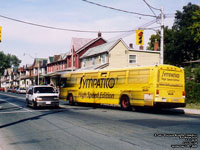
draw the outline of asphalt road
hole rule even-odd
[[[183,147],[178,149],[185,149],[183,145],[196,147],[195,149],[200,149],[196,144],[197,141],[200,135],[200,116],[196,115],[188,115],[178,112],[172,112],[167,110],[161,111],[146,111],[142,112],[128,111],[123,111],[115,107],[108,107],[108,106],[96,108],[85,106],[70,106],[63,103],[59,109],[47,108],[32,109],[25,106],[25,100],[24,95],[19,95],[8,93],[0,93],[0,150],[141,150],[146,150],[150,149],[154,150],[169,149],[174,149],[171,147]]]

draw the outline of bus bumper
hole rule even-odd
[[[154,107],[161,108],[171,108],[184,107],[186,106],[186,103],[177,103],[163,102],[154,102]]]

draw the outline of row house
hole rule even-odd
[[[80,59],[89,49],[100,45],[106,43],[106,39],[105,41],[101,36],[101,33],[98,33],[98,37],[94,39],[82,38],[72,38],[72,40],[71,51],[67,53],[58,55],[54,55],[53,57],[49,57],[48,59],[47,68],[47,73],[46,77],[48,78],[48,84],[53,84],[51,85],[59,86],[60,76],[65,73],[67,72],[74,71],[80,68],[81,68],[81,63]]]
[[[74,71],[80,68],[81,68],[81,63],[80,58],[81,60],[82,55],[92,48],[103,44],[107,42],[101,37],[101,33],[98,33],[98,37],[94,39],[82,38],[72,38],[71,51],[67,53],[51,56],[46,59],[47,58],[35,58],[33,64],[29,65],[25,65],[19,68],[15,71],[12,70],[14,69],[7,69],[5,72],[4,76],[1,77],[2,84],[0,85],[5,84],[1,87],[5,86],[8,87],[20,87],[27,88],[32,85],[43,84],[51,84],[55,86],[59,86],[59,80],[61,75],[67,72]]]
[[[13,77],[12,72],[13,74],[13,68],[7,68],[9,69],[5,69],[4,72],[3,76],[1,76],[1,87],[6,88],[13,86],[12,85]]]
[[[90,49],[80,58],[81,62],[81,69],[78,70],[91,70],[107,68],[118,68],[131,67],[144,66],[155,65],[160,63],[160,52],[156,50],[152,51],[153,50],[143,50],[140,46],[140,50],[134,49],[131,43],[129,47],[125,43],[122,39],[118,39],[120,40],[112,41]]]
[[[7,88],[12,87],[18,87],[19,85],[20,76],[18,70],[18,68],[7,68],[9,69],[5,69],[4,72],[3,76],[1,76],[1,87]]]
[[[41,84],[45,84],[45,80],[46,70],[47,59],[43,58],[35,58],[33,64],[25,65],[22,67],[18,68],[19,76],[20,76],[19,87],[27,88],[32,85],[36,85],[38,84],[38,80],[40,83]],[[38,69],[39,71],[39,75],[38,74]],[[39,80],[38,79],[38,75],[39,77]]]
[[[47,59],[45,58],[35,58],[33,63],[31,67],[30,74],[31,78],[32,78],[34,86],[35,85],[42,84],[46,84],[45,76],[47,71],[46,72]]]
[[[29,83],[30,85],[32,84],[28,82],[31,82],[29,81],[30,79],[29,70],[31,66],[32,65],[25,65],[22,67],[18,68],[19,76],[20,76],[19,87],[20,87],[24,88],[29,87]]]

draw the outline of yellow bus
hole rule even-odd
[[[133,106],[134,107],[149,107],[166,108],[185,107],[185,88],[184,69],[169,65],[157,65],[155,66],[141,67],[129,68],[125,69],[105,70],[78,72],[65,73],[62,78],[60,93],[60,98],[63,99],[68,100],[71,105],[75,103],[82,103],[103,104],[120,105],[122,109],[129,109]]]

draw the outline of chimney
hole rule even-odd
[[[144,50],[144,48],[141,44],[139,47],[139,50]]]
[[[133,49],[133,44],[131,42],[129,45],[129,48]]]
[[[99,30],[98,34],[98,37],[101,37],[101,32]]]
[[[154,50],[157,51],[159,50],[159,45],[157,39],[155,39],[154,46]]]

